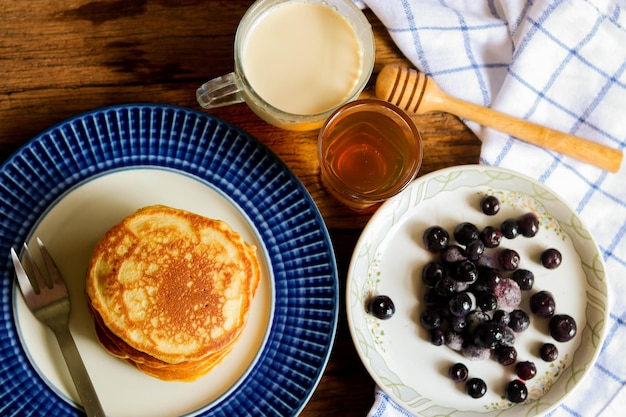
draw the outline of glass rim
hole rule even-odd
[[[352,101],[341,106],[331,114],[318,133],[318,152],[321,174],[332,189],[344,199],[351,200],[357,203],[369,203],[374,204],[385,200],[401,192],[417,177],[423,161],[423,141],[420,130],[407,112],[390,102],[376,98],[365,98]],[[382,107],[400,119],[412,134],[410,135],[414,140],[413,147],[417,157],[411,159],[411,164],[396,184],[380,192],[361,192],[347,186],[335,176],[329,168],[329,164],[323,153],[324,142],[328,135],[327,133],[336,119],[346,113],[360,111],[361,108]]]
[[[240,52],[245,40],[242,30],[248,25],[248,31],[256,20],[272,7],[282,3],[287,3],[294,0],[256,0],[243,16],[236,30],[234,44],[234,54],[235,72],[240,82],[244,84],[243,93],[252,96],[255,102],[260,104],[270,112],[273,117],[292,122],[301,119],[311,119],[316,120],[326,118],[343,105],[355,100],[365,88],[373,72],[375,61],[375,40],[371,24],[360,8],[350,0],[299,0],[303,2],[313,2],[330,7],[329,2],[338,2],[342,3],[351,10],[352,16],[337,11],[348,23],[352,27],[362,49],[362,64],[358,79],[344,101],[336,106],[322,112],[310,114],[301,114],[284,111],[272,105],[259,95],[248,80],[244,70]],[[266,7],[260,11],[260,7]]]

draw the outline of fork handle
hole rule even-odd
[[[52,329],[57,339],[59,345],[83,406],[88,417],[106,417],[93,385],[78,350],[73,338],[67,326],[59,326]]]

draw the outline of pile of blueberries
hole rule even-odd
[[[448,231],[439,226],[431,226],[424,232],[423,239],[426,248],[439,257],[426,264],[422,272],[422,279],[427,288],[424,297],[425,308],[420,315],[421,325],[429,332],[430,342],[435,345],[446,345],[471,360],[493,358],[505,366],[514,365],[518,378],[508,383],[505,390],[505,396],[509,401],[517,403],[525,401],[528,394],[525,382],[536,375],[536,365],[531,361],[517,361],[517,351],[514,344],[517,333],[525,331],[530,326],[530,315],[519,306],[522,298],[522,292],[533,289],[535,279],[533,271],[519,268],[520,256],[514,249],[498,249],[503,239],[514,239],[520,235],[526,238],[533,238],[539,230],[539,221],[535,213],[528,212],[515,219],[506,219],[499,228],[488,226],[481,231],[473,223],[463,222],[457,225],[452,233],[453,241]],[[556,305],[553,295],[547,291],[537,291],[529,299],[531,313],[540,318],[548,319],[550,334],[556,341],[563,342],[571,340],[576,335],[576,322],[570,315],[556,313]],[[475,398],[483,397],[487,389],[485,382],[479,378],[468,379],[467,369],[461,362],[450,366],[450,377],[456,382],[466,382],[466,393]],[[562,263],[562,255],[557,249],[549,248],[541,254],[541,263],[545,268],[555,269]],[[481,199],[481,210],[487,215],[494,215],[500,210],[500,202],[495,196],[489,195]],[[558,348],[552,343],[545,343],[537,354],[545,361],[555,361],[558,356]],[[495,250],[487,252],[487,248]]]
[[[514,239],[520,236],[532,239],[539,230],[539,220],[532,211],[515,218],[507,219],[498,227],[487,226],[480,231],[473,223],[463,222],[454,227],[452,235],[441,226],[435,225],[426,229],[423,235],[424,245],[435,257],[423,267],[422,276],[426,289],[424,295],[424,307],[420,316],[420,324],[428,331],[430,343],[439,346],[447,346],[471,360],[493,358],[504,366],[515,365],[515,372],[518,378],[508,383],[505,389],[505,397],[512,402],[519,403],[527,400],[528,392],[525,382],[537,374],[536,363],[526,360],[518,362],[515,344],[516,334],[524,331],[530,326],[531,316],[520,307],[522,292],[533,289],[535,279],[533,271],[519,268],[520,256],[515,250],[499,247],[503,239]],[[568,314],[556,314],[556,301],[550,291],[537,291],[529,298],[531,313],[537,317],[549,320],[549,332],[557,342],[567,342],[576,335],[576,321]],[[469,378],[468,368],[463,363],[454,363],[448,371],[452,381],[465,383],[465,390],[470,397],[479,398],[486,394],[487,384],[480,378]],[[379,295],[370,299],[369,312],[380,319],[389,319],[395,312],[393,301],[385,295]],[[557,249],[549,248],[542,253],[540,262],[547,269],[557,269],[562,261],[562,255]],[[487,195],[481,199],[481,209],[487,216],[495,215],[500,210],[500,202],[495,196]],[[537,355],[544,361],[552,362],[558,358],[558,349],[555,344],[547,342],[542,345]]]

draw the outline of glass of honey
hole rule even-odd
[[[329,118],[320,131],[318,139],[318,148],[322,182],[331,194],[347,206],[358,211],[366,209],[399,193],[416,177],[421,166],[423,149],[421,135],[414,122],[406,112],[389,102],[377,99],[361,99],[349,103],[336,110]]]

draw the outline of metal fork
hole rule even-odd
[[[29,277],[21,263],[15,250],[11,247],[11,255],[19,286],[27,305],[37,319],[50,328],[56,337],[86,413],[90,417],[105,417],[105,414],[69,329],[68,323],[70,310],[70,302],[66,286],[60,272],[53,259],[38,237],[37,243],[48,275],[43,274],[36,264],[26,244],[24,244],[24,259],[27,267],[33,274]]]

